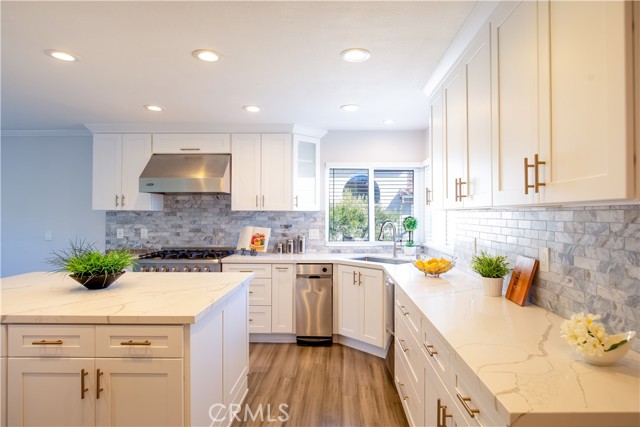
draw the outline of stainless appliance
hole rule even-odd
[[[234,248],[224,247],[202,247],[198,248],[164,248],[160,250],[139,255],[133,270],[140,272],[221,272],[221,259],[227,256],[234,254]]]
[[[153,154],[151,158],[141,174],[139,180],[139,191],[149,193],[222,193],[226,194],[230,193],[230,154]]]
[[[333,283],[332,264],[297,264],[295,292],[296,327],[297,345],[331,346],[332,342],[333,327],[332,322],[333,315],[332,306],[332,291]]]

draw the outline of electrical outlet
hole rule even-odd
[[[544,272],[549,272],[550,270],[550,253],[549,248],[539,248],[539,260],[540,264],[539,266],[541,271]]]
[[[144,239],[148,238],[148,229],[144,228],[140,229],[140,236],[143,240]]]
[[[52,231],[50,230],[46,230],[45,233],[44,240],[47,241],[51,241],[52,239]]]
[[[320,238],[320,230],[318,229],[309,229],[309,239],[312,240],[319,240]]]
[[[124,229],[120,228],[118,228],[117,231],[117,239],[121,239],[124,238]]]

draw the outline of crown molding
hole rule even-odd
[[[304,127],[292,124],[280,124],[240,125],[218,124],[200,124],[190,123],[186,124],[174,123],[158,124],[85,124],[85,127],[95,134],[98,133],[294,133],[309,136],[314,136],[320,138],[326,134],[327,130],[316,129]]]
[[[87,130],[0,130],[0,135],[3,137],[90,137],[93,135]]]

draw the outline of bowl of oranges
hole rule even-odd
[[[455,266],[456,259],[448,260],[444,258],[432,258],[428,259],[419,259],[412,263],[417,269],[421,271],[427,276],[439,277],[440,275],[449,271]]]

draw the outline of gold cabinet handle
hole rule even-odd
[[[434,346],[433,345],[429,345],[425,343],[423,343],[423,345],[430,356],[432,357],[438,353],[437,351],[433,350]]]
[[[407,311],[404,311],[404,308],[406,308],[406,306],[402,305],[399,303],[397,305],[401,313],[405,316],[409,316],[411,314]]]
[[[119,196],[117,195],[115,195],[115,206],[118,207],[119,205]]]
[[[250,321],[248,322],[253,322],[253,319],[251,318],[247,319]]]
[[[88,388],[85,388],[85,376],[89,375],[87,374],[89,373],[84,370],[86,369],[81,369],[81,399],[85,399],[85,394],[88,390]]]
[[[150,346],[151,344],[152,343],[148,340],[142,341],[136,341],[130,340],[128,341],[124,341],[120,343],[120,345],[133,346]]]
[[[97,369],[96,378],[96,399],[98,399],[100,398],[100,394],[103,390],[100,385],[101,376],[104,374],[100,369]]]
[[[402,339],[399,339],[399,343],[401,348],[405,353],[411,349],[404,347],[403,343],[406,341]]]
[[[433,192],[428,188],[430,187],[425,187],[425,201],[427,206],[429,206],[431,204],[432,200],[430,196],[430,194]]]
[[[356,275],[357,273],[354,269],[353,274],[353,285],[356,285]]]
[[[441,404],[441,400],[437,398],[437,427],[447,427],[446,420],[449,416],[451,418],[454,416],[451,414],[447,414],[447,406]]]
[[[266,196],[262,195],[262,206],[260,207],[264,208],[265,204],[265,197]]]
[[[535,153],[533,164],[529,164],[527,156],[524,159],[525,183],[525,195],[529,194],[528,193],[529,189],[533,188],[535,193],[539,193],[539,187],[546,186],[546,183],[540,182],[539,175],[539,165],[545,165],[547,162],[539,160],[539,155]],[[529,168],[534,168],[534,184],[529,184],[528,173]]]
[[[63,344],[63,340],[57,339],[59,340],[52,341],[48,341],[43,339],[43,340],[38,341],[34,341],[33,340],[32,345],[61,345]]]
[[[405,395],[404,390],[404,384],[400,383],[399,382],[399,387],[400,387],[403,400],[407,400],[409,397],[409,395]]]
[[[287,270],[290,268],[286,267],[275,267],[276,270]]]
[[[529,168],[535,167],[534,163],[530,165],[528,162],[528,158],[526,156],[524,159],[524,185],[525,195],[528,195],[530,187],[531,188],[535,188],[535,185],[530,185],[529,183],[529,179],[528,174]]]
[[[467,182],[462,180],[462,178],[459,178],[458,184],[459,186],[459,197],[458,195],[459,200],[457,201],[462,201],[462,199],[467,197],[467,195],[463,194],[462,187],[462,185],[467,185]]]
[[[358,285],[361,286],[362,284],[362,273],[360,272],[358,272]]]
[[[456,395],[458,399],[462,404],[464,408],[467,412],[471,418],[475,418],[475,414],[480,413],[480,410],[476,408],[471,408],[468,402],[472,402],[470,397],[464,397],[459,393],[456,394]]]
[[[123,193],[121,196],[121,206],[124,207],[125,205],[125,196]]]
[[[256,203],[254,204],[256,204],[256,208],[259,208],[259,202],[258,195],[255,196]]]
[[[250,290],[248,293],[251,294],[255,293],[254,292]]]
[[[297,194],[295,197],[295,205],[296,209],[298,207],[298,203],[299,197]]]
[[[254,270],[239,270],[239,272],[250,273],[254,272],[252,271]]]
[[[180,148],[181,151],[200,151],[200,148]]]

